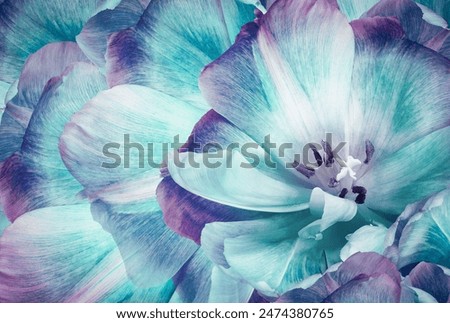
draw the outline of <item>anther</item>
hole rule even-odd
[[[347,188],[343,188],[340,193],[339,196],[341,198],[345,198],[346,194],[348,193],[348,189]]]
[[[311,177],[315,174],[315,173],[314,169],[311,169],[302,164],[299,164],[295,166],[295,169],[303,175],[309,179]],[[293,166],[295,163],[294,161]]]
[[[313,144],[309,144],[310,149],[312,150],[315,158],[319,167],[323,164],[323,160],[322,157],[318,151],[317,147]]]
[[[375,149],[373,145],[370,140],[366,140],[365,142],[365,146],[366,158],[364,162],[366,164],[368,164],[372,158],[375,151]]]
[[[327,141],[322,140],[322,147],[324,148],[326,156],[325,161],[325,166],[327,167],[331,167],[334,162],[334,158],[331,146]]]
[[[366,198],[366,194],[361,194],[363,193],[359,194],[358,194],[355,200],[356,203],[359,204],[364,204]]]
[[[352,188],[352,192],[356,194],[361,194],[365,195],[367,192],[366,188],[365,188],[361,186],[353,186]]]

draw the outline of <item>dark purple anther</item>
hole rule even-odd
[[[334,162],[334,158],[331,146],[327,141],[322,140],[322,147],[324,148],[325,152],[325,166],[327,167],[331,167]]]
[[[358,194],[355,200],[356,203],[359,204],[364,204],[366,197],[366,195],[364,194]]]
[[[317,147],[313,144],[309,144],[310,149],[312,150],[315,158],[319,167],[323,164],[323,160],[322,157],[318,151]]]
[[[361,194],[365,195],[367,192],[367,191],[364,187],[360,186],[353,186],[352,188],[352,192],[356,194]]]
[[[302,164],[298,164],[295,168],[296,170],[309,179],[309,178],[315,174],[315,171],[312,169],[308,168],[304,165]],[[294,161],[293,165],[295,163]]]
[[[348,193],[348,189],[347,188],[343,188],[340,193],[339,196],[341,198],[345,198],[346,194]]]
[[[364,162],[366,164],[368,164],[372,158],[375,151],[375,149],[373,145],[370,140],[366,140],[365,142],[365,146],[366,158]]]

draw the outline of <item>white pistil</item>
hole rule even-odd
[[[340,181],[347,176],[351,177],[354,180],[356,180],[356,173],[354,170],[354,168],[361,166],[362,162],[358,159],[351,157],[353,156],[348,156],[348,158],[346,162],[344,162],[345,167],[344,165],[336,177],[336,181]]]

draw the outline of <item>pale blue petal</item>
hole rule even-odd
[[[379,0],[337,0],[340,9],[345,15],[348,19],[348,20],[352,20],[360,18],[363,14],[369,10],[372,6],[376,4]]]
[[[387,228],[380,226],[363,226],[348,237],[347,238],[348,242],[342,249],[340,253],[340,258],[344,261],[354,254],[358,252],[376,252],[382,254],[385,248],[385,240],[387,232]]]
[[[142,86],[132,85],[122,85],[100,93],[80,110],[66,126],[60,141],[60,152],[66,165],[72,173],[85,187],[88,195],[111,184],[131,179],[136,177],[140,178],[144,173],[159,174],[159,169],[165,159],[176,136],[181,143],[185,142],[189,135],[192,128],[202,115],[202,111],[184,102],[162,93]]]
[[[212,268],[211,283],[211,289],[209,298],[208,302],[213,303],[247,303],[251,296],[254,290],[252,286],[248,284],[244,281],[234,278],[230,276],[223,270],[216,266]]]
[[[446,0],[417,0],[415,1],[426,6],[445,19],[446,19],[447,23],[450,24],[450,3]]]
[[[76,36],[81,30],[83,25],[87,20],[98,12],[107,8],[114,8],[121,0],[97,0],[93,1],[87,0],[77,0],[68,2],[56,1],[37,1],[15,0],[6,0],[0,4],[0,37],[2,40],[0,47],[0,79],[7,82],[13,82],[18,76],[27,57],[49,43],[63,41],[74,41]]]
[[[368,192],[366,201],[366,205],[370,208],[383,211],[387,213],[401,213],[406,205],[423,199],[433,194],[443,190],[447,187],[450,179],[450,165],[447,161],[450,151],[450,147],[447,143],[447,139],[450,135],[450,127],[446,127],[422,138],[396,151],[382,159],[379,159],[367,173],[358,183],[366,188]]]
[[[140,302],[164,302],[169,300],[173,292],[172,283],[150,290],[140,290],[133,286],[128,279],[119,253],[114,242],[108,233],[104,232],[99,224],[92,220],[88,204],[40,209],[26,214],[8,228],[0,239],[0,301],[7,302],[123,302],[129,301]]]
[[[259,159],[258,165],[252,165],[254,160],[246,158],[237,150],[228,149],[224,151],[219,149],[217,157],[211,158],[212,154],[205,153],[199,154],[191,152],[177,154],[176,158],[169,160],[168,166],[171,176],[176,183],[190,192],[212,201],[231,206],[244,209],[273,212],[287,212],[306,209],[311,190],[302,187],[290,173],[280,167],[272,167],[264,162],[264,157]],[[259,147],[253,151],[258,156],[264,156],[264,151]],[[218,163],[212,167],[206,161]]]
[[[324,245],[319,241],[313,240],[302,240],[298,238],[298,230],[315,219],[307,211],[273,216],[264,219],[249,221],[207,224],[204,230],[205,241],[202,238],[202,246],[214,261],[220,260],[219,265],[225,266],[233,277],[242,278],[262,293],[274,296],[285,291],[311,275],[322,272],[326,269],[327,263],[323,254]],[[334,244],[340,243],[334,240]]]
[[[352,220],[357,212],[357,207],[356,203],[350,200],[340,198],[325,192],[319,188],[314,188],[312,191],[310,201],[310,213],[321,218],[320,223],[320,233],[338,222],[346,222]]]
[[[25,212],[43,207],[79,203],[77,193],[82,190],[81,186],[72,176],[65,166],[60,156],[58,145],[59,140],[65,125],[70,119],[73,113],[77,112],[81,107],[99,91],[106,88],[106,81],[94,65],[80,62],[70,66],[60,77],[55,77],[48,83],[42,96],[30,120],[20,151],[8,158],[3,165],[0,175],[0,184],[2,188],[1,199],[5,212],[12,221]]]

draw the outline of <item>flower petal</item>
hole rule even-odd
[[[175,297],[170,301],[179,301],[189,303],[203,303],[208,302],[211,288],[211,277],[213,264],[211,262],[204,254],[202,248],[199,248],[192,257],[178,272],[173,279],[174,282],[177,287]]]
[[[444,273],[443,269],[438,266],[437,265],[423,262],[421,262],[413,269],[406,279],[409,284],[414,287],[422,290],[433,296],[437,301],[441,303],[447,303],[450,299],[450,277]]]
[[[149,86],[174,96],[186,98],[191,102],[206,109],[206,105],[200,95],[197,83],[198,76],[204,66],[222,54],[232,43],[240,28],[244,23],[253,20],[253,6],[243,4],[236,0],[205,1],[197,0],[182,2],[174,0],[166,1],[151,1],[145,12],[135,29],[128,29],[113,36],[109,43],[107,58],[108,81],[111,86],[128,83]]]
[[[385,248],[385,241],[387,230],[387,228],[380,226],[364,226],[359,229],[352,234],[347,238],[348,242],[341,250],[340,255],[341,259],[344,261],[354,254],[358,252],[376,252],[382,254]]]
[[[338,289],[323,301],[327,303],[394,303],[400,301],[401,293],[400,285],[393,280],[389,275],[382,274],[375,277],[362,277],[351,281]]]
[[[111,233],[120,251],[130,279],[138,286],[145,288],[158,286],[171,279],[191,257],[198,247],[194,242],[179,236],[164,225],[161,211],[154,196],[145,202],[130,204],[118,202],[110,205],[99,200],[93,203],[92,210],[95,220],[101,224],[105,230]]]
[[[417,0],[417,2],[429,8],[439,15],[445,19],[446,19],[447,23],[450,24],[450,3],[449,3],[445,0]]]
[[[348,19],[349,20],[354,20],[359,18],[380,0],[366,0],[362,1],[346,0],[337,0],[340,9],[345,15]]]
[[[158,200],[164,215],[164,221],[172,230],[200,244],[200,236],[203,229],[207,223],[216,222],[223,222],[249,220],[267,216],[267,213],[251,211],[235,208],[207,200],[184,189],[175,183],[171,177],[166,177],[159,185],[157,189],[157,194]]]
[[[0,183],[2,190],[0,197],[6,214],[12,222],[23,213],[42,207],[79,203],[79,199],[76,195],[82,188],[67,170],[60,156],[58,148],[59,138],[63,131],[65,124],[69,121],[71,116],[99,91],[107,86],[104,78],[93,65],[79,62],[71,66],[59,77],[53,78],[47,85],[30,121],[20,151],[6,160],[0,172]]]
[[[357,47],[353,75],[353,90],[350,108],[354,115],[354,123],[351,131],[353,137],[348,140],[352,145],[350,152],[352,156],[364,156],[364,140],[370,140],[375,148],[375,153],[370,163],[377,165],[377,160],[387,157],[402,148],[433,132],[449,125],[450,117],[448,106],[450,99],[450,94],[447,90],[450,84],[450,77],[447,71],[450,66],[450,61],[440,55],[406,39],[401,27],[395,18],[374,17],[357,20],[351,23],[355,34]],[[425,85],[423,79],[429,80]]]
[[[221,258],[220,252],[223,252],[223,256],[232,273],[242,278],[262,293],[273,296],[283,292],[307,277],[325,270],[326,263],[324,259],[320,244],[316,240],[302,241],[298,238],[297,230],[315,219],[307,211],[296,213],[277,215],[258,220],[235,222],[207,224],[202,235],[202,245],[206,253],[210,253],[214,261]],[[214,240],[214,231],[217,235]]]
[[[104,67],[106,63],[105,56],[107,48],[107,42],[110,35],[115,32],[134,26],[139,20],[144,11],[141,3],[137,0],[123,0],[118,6],[113,9],[108,9],[98,13],[84,24],[83,29],[81,32],[76,38],[77,43],[89,59],[98,66]]]
[[[162,93],[142,86],[132,85],[122,85],[98,94],[94,99],[87,103],[83,109],[73,116],[71,122],[67,124],[60,140],[60,152],[65,163],[71,172],[86,188],[88,195],[104,188],[109,185],[136,177],[140,178],[144,173],[159,174],[159,169],[167,156],[170,144],[175,144],[176,137],[182,144],[188,136],[193,126],[204,112],[184,102]]]
[[[0,157],[2,160],[8,157],[13,153],[19,150],[22,143],[25,132],[33,112],[37,105],[46,85],[51,78],[58,77],[72,64],[79,62],[90,62],[74,42],[60,42],[50,44],[45,46],[35,53],[29,56],[25,63],[20,77],[17,84],[17,91],[10,100],[5,101],[6,105],[5,113],[0,126]]]
[[[10,224],[9,220],[4,213],[0,210],[0,238],[2,234],[6,227],[8,227]]]
[[[264,161],[258,156],[264,156],[264,151],[258,146],[254,154],[257,158],[251,157],[247,158],[243,156],[241,152],[234,149],[220,150],[216,152],[198,154],[191,152],[181,153],[168,162],[168,168],[171,176],[176,183],[190,192],[212,201],[234,207],[250,210],[270,212],[289,212],[304,209],[308,207],[305,203],[309,200],[310,190],[298,185],[293,176],[285,170],[274,167]],[[215,164],[210,165],[212,159]]]
[[[348,105],[354,49],[353,34],[345,18],[332,3],[324,0],[292,1],[276,1],[265,16],[260,19],[260,26],[248,25],[235,45],[216,61],[205,68],[200,79],[200,87],[210,105],[227,119],[244,131],[257,142],[261,142],[269,134],[275,143],[293,143],[293,149],[286,153],[291,162],[295,161],[293,152],[300,153],[305,145],[315,139],[319,142],[325,135],[325,129],[337,136],[343,132],[340,124],[344,123],[346,112],[341,108]],[[339,56],[339,64],[335,63],[334,58]],[[287,29],[286,25],[293,27]]]
[[[114,8],[121,0],[98,0],[94,1],[84,0],[76,0],[69,3],[63,2],[34,1],[30,2],[25,0],[5,0],[0,5],[0,37],[2,41],[0,48],[0,79],[7,82],[12,83],[18,76],[27,57],[49,43],[63,41],[74,41],[76,36],[81,30],[83,25],[87,20],[98,12],[107,8]]]
[[[250,298],[254,290],[252,286],[248,285],[246,282],[237,280],[226,274],[223,270],[216,266],[212,269],[211,284],[211,290],[208,302],[215,303],[246,303]]]
[[[423,199],[431,195],[446,189],[450,176],[450,165],[446,162],[447,158],[450,154],[450,148],[445,139],[450,135],[450,127],[446,127],[420,139],[375,162],[370,170],[365,176],[360,178],[359,185],[364,186],[368,192],[365,204],[370,208],[376,209],[390,214],[402,212],[406,205]]]
[[[171,283],[153,289],[143,290],[134,287],[128,279],[119,253],[112,238],[101,229],[100,225],[92,220],[88,204],[80,205],[46,208],[27,213],[6,229],[0,241],[0,301],[7,302],[123,302],[129,301],[150,302],[168,301],[173,293],[173,288]]]
[[[357,205],[353,201],[337,197],[325,192],[319,188],[314,188],[312,191],[310,201],[310,210],[312,214],[321,218],[320,225],[320,233],[338,222],[346,222],[352,220],[357,212]]]
[[[446,29],[447,25],[445,21],[439,25],[435,25],[428,17],[432,14],[431,10],[425,11],[427,8],[422,6],[411,0],[397,0],[393,1],[387,0],[381,0],[363,16],[368,17],[374,17],[378,16],[385,17],[394,17],[398,18],[408,38],[413,41],[428,47],[436,51],[440,50],[443,42],[432,41],[440,33],[439,37],[444,39],[450,35],[450,31]],[[438,18],[443,19],[435,14]]]
[[[450,252],[450,201],[449,192],[448,190],[440,194],[443,199],[440,205],[427,208],[411,217],[402,232],[399,242],[399,267],[401,267],[423,261],[431,262],[448,267],[450,266],[450,260],[448,256]]]
[[[341,286],[346,284],[361,275],[369,277],[376,277],[380,275],[388,275],[394,283],[400,284],[401,280],[400,274],[394,264],[386,258],[374,252],[369,252],[367,253],[357,253],[348,258],[338,269],[336,272],[332,273],[332,276]]]

